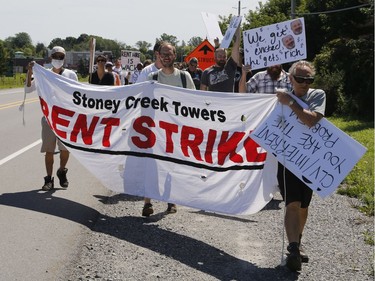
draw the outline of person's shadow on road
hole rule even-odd
[[[70,200],[53,196],[53,192],[41,192],[37,190],[14,193],[5,193],[0,195],[0,204],[2,205],[20,208],[42,213],[66,219],[78,223],[87,227],[93,231],[107,234],[130,243],[143,247],[178,261],[194,269],[205,273],[220,280],[260,280],[264,281],[269,280],[298,280],[298,274],[293,274],[284,267],[268,268],[261,268],[250,262],[240,259],[206,243],[193,238],[160,228],[156,225],[147,223],[144,218],[140,217],[127,216],[119,217],[111,217],[101,214],[95,209]],[[119,200],[136,200],[131,196],[121,196]],[[100,223],[96,224],[96,220],[100,217]],[[102,202],[105,202],[104,198],[101,198]]]

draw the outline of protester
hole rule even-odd
[[[138,77],[140,74],[143,68],[143,65],[140,61],[136,66],[136,68],[132,75],[131,74],[131,79],[130,84],[135,84],[137,81]]]
[[[115,81],[114,85],[118,86],[122,85],[121,84],[120,76],[117,73],[113,71],[113,63],[108,61],[105,66],[107,72],[112,74],[114,77]]]
[[[190,59],[188,63],[188,67],[185,70],[189,73],[193,80],[196,89],[200,89],[201,78],[203,71],[198,66],[198,59],[195,57],[194,57]]]
[[[306,184],[293,174],[280,163],[278,163],[278,180],[281,194],[286,205],[285,222],[285,228],[289,244],[287,248],[289,253],[287,258],[286,265],[290,270],[295,271],[301,270],[302,262],[307,262],[308,258],[301,246],[301,240],[305,224],[306,224],[308,213],[308,209],[312,196],[313,191]],[[300,122],[303,122],[306,126],[311,127],[315,125],[325,114],[326,98],[324,90],[310,88],[310,84],[314,81],[315,70],[312,64],[306,61],[298,61],[292,65],[289,71],[291,81],[293,88],[291,95],[284,91],[277,91],[276,94],[279,102],[283,105],[289,106],[291,110],[295,113]],[[309,108],[305,109],[295,101],[301,99]]]
[[[119,58],[115,60],[115,64],[112,69],[114,73],[117,73],[120,79],[121,83],[121,85],[124,85],[125,84],[123,75],[122,70],[123,72],[121,61],[121,59]]]
[[[284,89],[289,92],[292,90],[292,85],[289,78],[289,74],[283,70],[282,65],[276,65],[268,67],[265,71],[258,72],[253,76],[246,82],[246,73],[251,71],[250,65],[244,65],[242,75],[239,84],[239,93],[255,93],[276,94],[276,88],[280,88]]]
[[[143,63],[143,68],[144,68],[149,65],[152,64],[152,60],[148,59],[146,59]]]
[[[239,58],[239,50],[241,39],[241,30],[239,26],[234,37],[234,42],[232,50],[231,56],[227,61],[227,53],[225,49],[221,48],[215,49],[215,56],[214,54],[215,65],[212,66],[204,70],[202,76],[200,90],[223,92],[234,92],[234,80],[235,76],[236,68],[240,63]]]
[[[136,82],[138,83],[143,82],[148,80],[148,76],[149,74],[158,70],[162,67],[161,60],[160,61],[159,51],[158,51],[162,42],[163,41],[157,41],[154,46],[153,49],[154,54],[155,58],[155,62],[143,68]]]
[[[45,153],[45,167],[47,175],[44,178],[44,185],[42,186],[42,190],[47,191],[54,189],[54,184],[53,169],[55,149],[57,144],[60,154],[59,168],[56,174],[59,179],[60,187],[67,188],[69,184],[67,177],[68,170],[66,166],[69,159],[69,152],[66,148],[56,136],[48,124],[46,119],[43,115],[41,122],[42,128],[41,138],[42,137],[41,153]],[[78,81],[77,74],[73,71],[63,67],[66,53],[64,47],[56,46],[51,50],[52,67],[51,71],[55,73],[76,81]],[[35,81],[32,80],[34,61],[33,61],[28,64],[27,78],[25,90],[28,94],[36,89]]]
[[[108,73],[105,69],[105,66],[107,61],[107,57],[103,55],[98,55],[96,59],[97,67],[95,71],[90,75],[89,79],[89,83],[93,84],[102,85],[111,85],[113,86],[115,82],[115,79],[112,73]]]
[[[186,71],[178,69],[174,67],[174,63],[176,58],[176,49],[172,44],[167,42],[163,42],[160,46],[158,51],[158,55],[160,60],[161,65],[161,69],[151,73],[148,76],[148,80],[156,80],[160,83],[183,88],[195,89],[194,83],[190,75]],[[144,198],[144,206],[142,211],[142,215],[147,217],[154,213],[152,202],[150,198]],[[177,209],[176,205],[172,203],[168,203],[167,213],[176,213]]]

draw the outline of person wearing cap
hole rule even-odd
[[[120,77],[117,73],[113,71],[113,63],[109,61],[107,63],[106,61],[105,68],[107,72],[112,74],[114,77],[115,81],[114,85],[117,86],[121,86],[121,82]]]
[[[53,169],[55,149],[57,144],[60,154],[60,166],[56,173],[61,187],[66,188],[68,187],[69,183],[66,176],[68,171],[66,167],[69,157],[69,152],[66,148],[56,136],[48,124],[46,119],[43,115],[41,123],[42,125],[42,141],[41,152],[45,154],[45,167],[47,175],[44,178],[44,184],[41,189],[47,191],[54,189],[54,184]],[[52,66],[51,71],[73,80],[78,81],[78,77],[74,71],[67,69],[63,67],[66,53],[64,48],[59,46],[54,46],[51,52],[51,62]],[[35,81],[32,79],[34,60],[28,64],[27,78],[25,88],[25,93],[30,93],[36,89]]]
[[[195,85],[196,89],[200,89],[201,79],[203,71],[198,66],[198,59],[195,57],[194,57],[190,59],[188,63],[188,67],[185,70],[189,73],[192,78]]]
[[[108,85],[112,86],[115,85],[115,79],[112,73],[108,73],[105,69],[105,66],[107,62],[107,56],[101,54],[97,56],[96,60],[97,66],[96,71],[95,71],[90,75],[89,79],[89,83],[91,84],[104,85]]]
[[[140,62],[139,62],[136,67],[136,68],[131,77],[130,84],[134,84],[136,83],[139,76],[143,68],[143,64]]]

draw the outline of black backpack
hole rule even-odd
[[[186,80],[186,76],[184,75],[186,75],[184,71],[180,71],[180,76],[183,87],[184,88],[186,88],[187,84]],[[158,72],[157,72],[153,74],[152,78],[157,81],[158,79]]]

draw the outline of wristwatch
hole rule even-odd
[[[292,99],[291,99],[288,104],[289,107],[293,105],[295,101]]]

